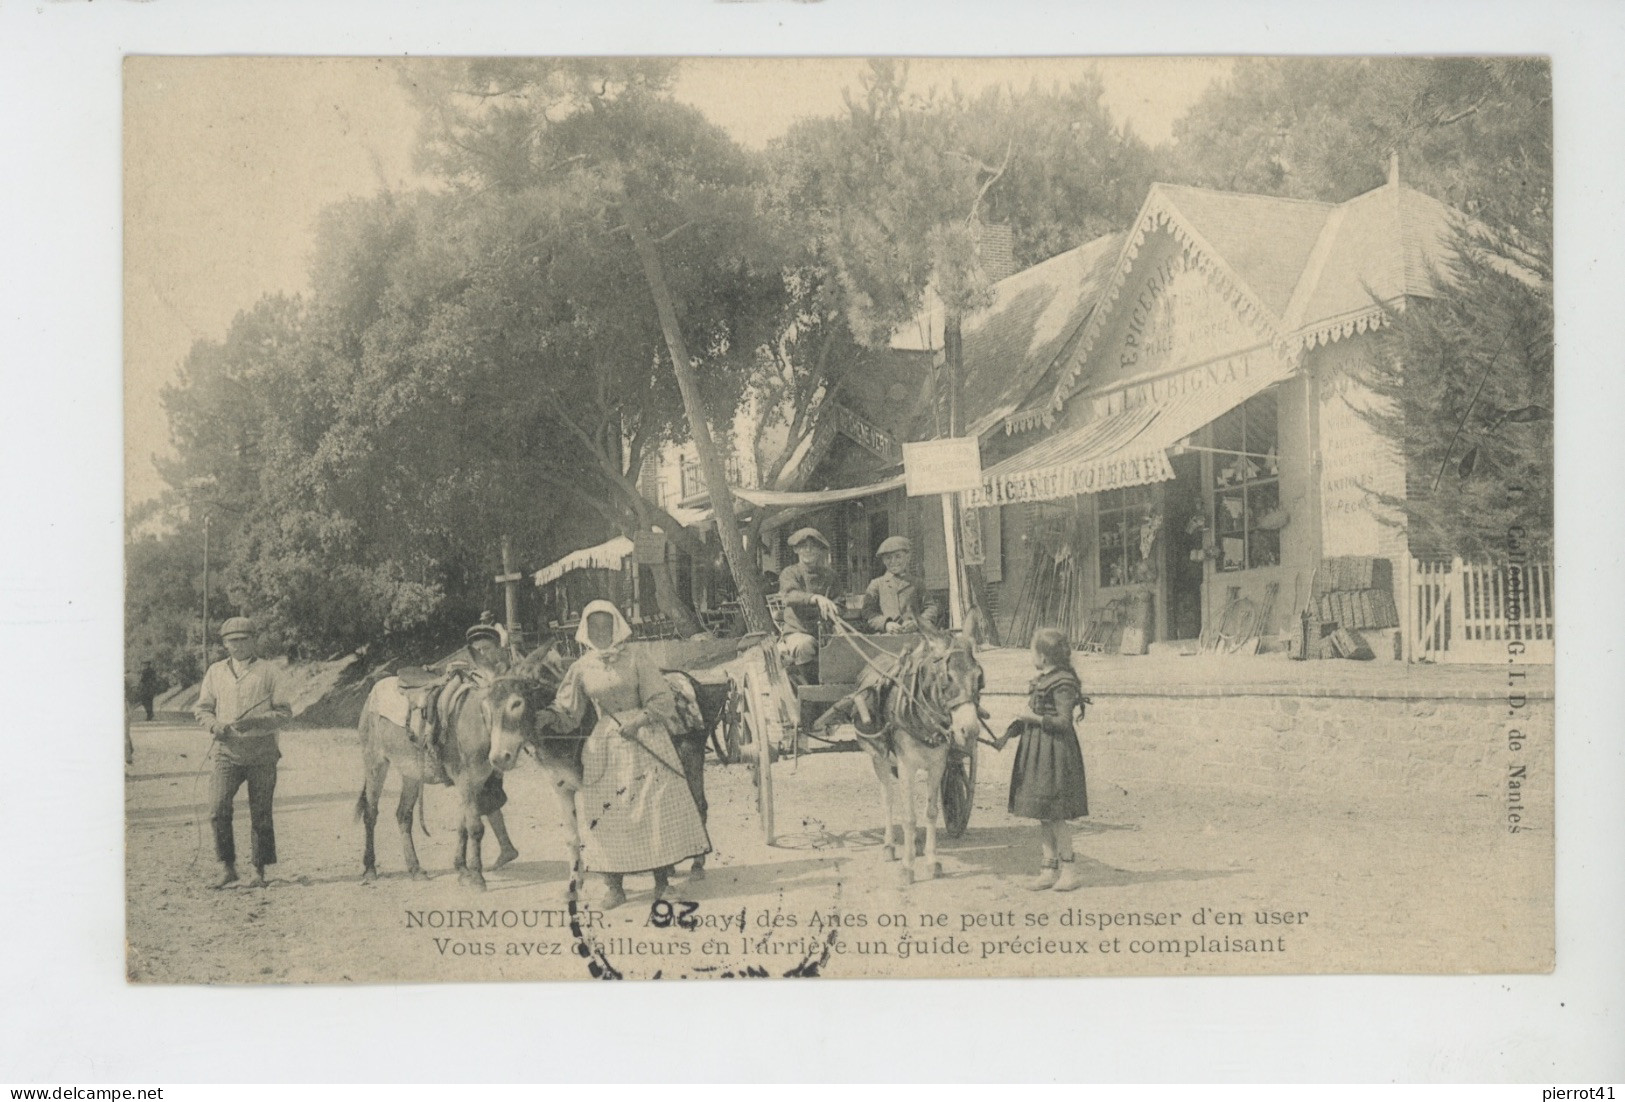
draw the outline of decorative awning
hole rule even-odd
[[[713,514],[709,506],[689,507],[670,505],[666,507],[666,512],[684,528],[702,528],[712,520]]]
[[[797,507],[810,508],[868,497],[888,492],[904,486],[904,476],[900,474],[883,481],[867,485],[818,491],[780,491],[734,488],[733,493],[735,497],[760,507]]]
[[[901,474],[880,482],[861,486],[817,491],[789,491],[754,489],[731,487],[732,496],[740,502],[761,508],[788,509],[803,511],[831,504],[873,496],[901,488],[905,483]],[[706,526],[713,522],[714,514],[710,505],[696,507],[667,506],[667,512],[684,527],[695,528]]]
[[[534,585],[541,586],[557,580],[571,571],[590,568],[619,570],[634,551],[634,544],[632,540],[623,536],[618,536],[595,546],[575,551],[536,572],[534,576]]]
[[[1167,454],[1169,448],[1291,373],[1291,363],[1279,360],[1276,367],[1220,382],[1212,382],[1157,401],[1148,401],[1106,414],[1016,454],[986,470],[982,488],[964,495],[965,504],[979,507],[1057,499],[1169,480],[1175,477]]]

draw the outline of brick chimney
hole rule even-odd
[[[1003,280],[1017,271],[1013,256],[1013,228],[1007,224],[989,224],[978,220],[971,225],[982,267],[993,281]]]

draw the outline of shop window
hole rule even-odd
[[[1218,553],[1217,570],[1232,571],[1280,565],[1280,507],[1277,400],[1273,392],[1264,392],[1213,422],[1215,535]]]
[[[1150,558],[1154,543],[1144,537],[1147,524],[1154,519],[1159,501],[1159,487],[1139,486],[1096,494],[1098,533],[1097,539],[1099,583],[1104,588],[1154,580],[1155,570]]]

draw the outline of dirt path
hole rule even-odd
[[[773,849],[761,842],[749,768],[706,762],[714,854],[708,879],[678,883],[697,929],[660,928],[648,909],[648,879],[629,877],[630,903],[607,916],[588,915],[588,931],[627,977],[715,974],[755,966],[775,975],[828,948],[825,975],[1058,974],[1445,970],[1464,951],[1482,959],[1537,959],[1550,926],[1528,923],[1530,884],[1550,883],[1549,839],[1534,847],[1506,837],[1482,811],[1465,803],[1341,792],[1290,807],[1273,798],[1168,787],[1127,791],[1112,781],[1109,731],[1085,732],[1092,816],[1075,830],[1086,886],[1072,895],[1026,892],[1019,884],[1037,864],[1036,830],[1004,812],[1010,755],[984,752],[971,829],[963,839],[942,843],[943,878],[905,887],[879,851],[880,804],[867,759],[862,753],[822,754],[775,766],[781,838]],[[391,780],[379,829],[380,882],[360,885],[361,828],[351,817],[359,785],[358,753],[351,730],[288,731],[275,807],[281,861],[270,889],[207,890],[214,864],[208,824],[198,815],[209,785],[198,772],[208,740],[193,727],[136,724],[136,763],[127,770],[128,976],[138,982],[289,983],[588,978],[562,914],[567,878],[557,814],[541,773],[528,761],[508,778],[508,820],[522,857],[493,875],[485,894],[463,890],[449,871],[456,824],[448,790],[433,790],[420,855],[435,879],[414,883],[402,877]],[[247,846],[247,804],[238,797],[238,847]],[[1002,697],[994,706],[996,730],[1016,703]],[[831,936],[828,916],[849,924]]]

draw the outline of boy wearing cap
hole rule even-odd
[[[272,805],[280,754],[276,731],[292,713],[275,667],[257,657],[254,623],[246,617],[232,617],[223,623],[220,635],[229,657],[208,667],[193,711],[199,723],[214,737],[216,754],[211,779],[212,821],[221,874],[214,887],[223,888],[237,881],[232,807],[238,790],[247,781],[252,834],[252,859],[256,875],[250,886],[266,886],[265,867],[277,861]]]
[[[430,669],[442,679],[460,675],[466,676],[480,686],[487,686],[512,666],[512,655],[507,647],[506,630],[492,621],[491,613],[483,613],[480,621],[465,632],[465,647]],[[422,763],[427,783],[449,786],[454,783],[442,759],[441,744],[447,733],[431,723],[425,743]]]
[[[465,650],[447,663],[447,669],[464,671],[476,685],[486,688],[514,666],[515,656],[509,645],[507,629],[495,622],[491,613],[485,612],[479,622],[465,631]],[[499,869],[515,860],[519,854],[507,830],[502,810],[507,801],[502,770],[493,770],[477,798],[477,809],[489,822],[498,841],[500,852],[491,868]],[[431,768],[438,783],[451,784],[453,779],[446,773],[439,741],[447,737],[450,732],[436,729],[430,749]]]
[[[467,669],[479,684],[488,684],[512,667],[512,655],[507,646],[507,633],[503,626],[483,621],[466,630],[465,637],[466,660],[452,662],[451,667]]]
[[[922,587],[906,575],[912,558],[912,545],[906,537],[892,535],[881,544],[878,554],[886,570],[885,574],[872,580],[865,591],[863,609],[864,622],[872,632],[894,634],[917,631],[926,626],[934,626],[940,612],[934,602],[927,606],[922,599]]]
[[[784,603],[783,628],[780,645],[792,684],[810,684],[816,680],[817,658],[816,630],[820,617],[833,621],[840,617],[839,607],[832,598],[837,578],[828,564],[830,544],[817,529],[809,527],[799,530],[790,537],[789,545],[799,560],[779,573],[779,591]]]

